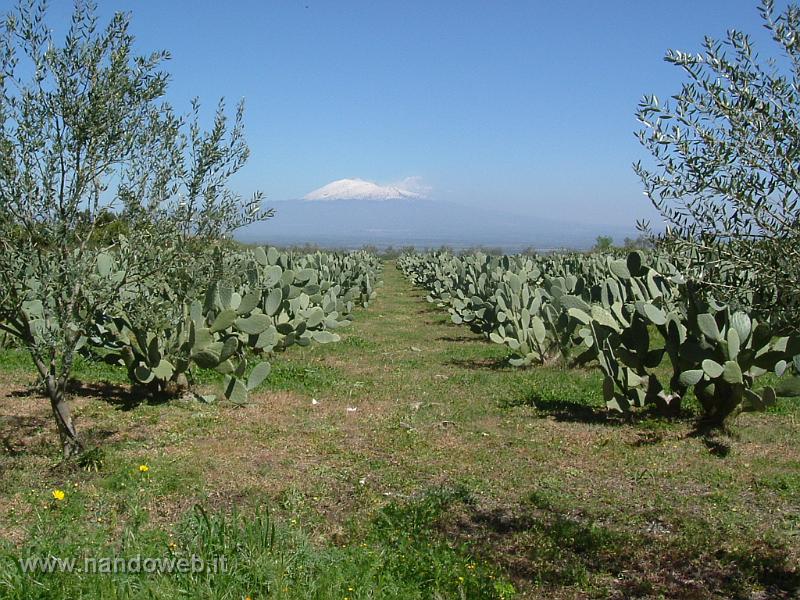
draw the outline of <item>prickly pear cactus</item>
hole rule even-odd
[[[704,422],[727,429],[741,411],[763,409],[776,400],[773,388],[753,389],[756,378],[771,371],[780,376],[800,369],[800,342],[793,338],[775,338],[767,322],[759,322],[742,309],[732,309],[703,298],[702,286],[684,276],[671,258],[655,253],[632,252],[625,256],[567,254],[491,257],[479,252],[465,256],[437,253],[403,255],[397,265],[412,282],[428,290],[428,300],[447,309],[454,324],[463,324],[510,349],[510,364],[520,366],[543,363],[558,357],[573,365],[595,364],[604,373],[603,394],[609,409],[625,412],[652,405],[665,414],[677,415],[688,392],[693,391],[702,408]],[[786,377],[781,384],[787,393],[800,392],[797,378]]]
[[[176,396],[188,391],[197,369],[214,370],[223,375],[222,396],[235,403],[247,402],[249,393],[264,381],[270,372],[269,357],[293,346],[335,342],[340,339],[335,330],[348,324],[355,305],[366,307],[375,294],[380,281],[381,264],[375,257],[364,252],[345,254],[319,252],[308,255],[280,252],[274,248],[258,247],[252,250],[224,253],[215,248],[212,256],[202,258],[213,266],[213,281],[204,288],[195,287],[194,297],[181,300],[181,293],[172,289],[151,289],[140,283],[134,288],[124,291],[112,314],[99,315],[88,341],[89,351],[110,361],[125,365],[132,383],[154,393]],[[151,307],[160,317],[157,322],[147,314],[129,307]],[[32,305],[33,317],[43,311]]]

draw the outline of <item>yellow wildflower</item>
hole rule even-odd
[[[139,466],[139,471],[143,473],[148,472],[149,470],[149,466],[145,464],[143,464]]]
[[[54,499],[58,501],[60,501],[64,500],[65,496],[65,492],[59,489],[55,489],[52,493]]]

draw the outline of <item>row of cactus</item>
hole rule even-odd
[[[446,253],[414,254],[402,256],[397,265],[416,284],[428,290],[428,300],[447,308],[454,323],[464,323],[511,350],[510,363],[519,366],[559,359],[573,365],[594,364],[604,373],[603,394],[608,408],[624,412],[651,405],[666,413],[677,413],[688,390],[692,389],[709,424],[728,428],[742,410],[761,410],[775,401],[775,390],[767,386],[756,393],[753,380],[769,371],[781,376],[800,367],[800,338],[775,336],[768,322],[751,317],[745,308],[719,305],[699,285],[686,279],[670,258],[653,253],[632,252],[625,258],[603,255],[563,254],[540,257],[520,256],[491,257],[480,253],[461,257]]]
[[[205,288],[198,288],[195,297],[179,301],[171,289],[151,290],[144,286],[135,286],[121,294],[119,304],[108,314],[98,316],[93,334],[87,339],[86,350],[110,362],[125,365],[132,384],[175,396],[187,391],[197,369],[212,369],[224,375],[223,396],[234,403],[247,402],[248,394],[266,378],[270,371],[269,357],[290,347],[340,341],[336,329],[349,324],[353,307],[368,305],[380,280],[381,262],[373,256],[362,252],[345,254],[319,252],[307,255],[281,252],[274,248],[257,247],[236,252],[219,253],[214,257],[211,281]],[[97,266],[105,276],[113,277],[124,271],[124,265],[115,265],[115,257],[109,255]],[[141,302],[142,294],[148,294],[144,302],[162,317],[156,321],[142,317],[142,311],[130,309],[134,300]],[[248,358],[258,362],[249,369]],[[214,396],[199,396],[204,400],[212,400]]]

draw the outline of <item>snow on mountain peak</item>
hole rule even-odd
[[[425,194],[412,188],[418,187],[418,178],[409,178],[399,184],[383,185],[357,178],[336,180],[305,195],[303,199],[309,201],[356,200],[394,200],[423,198]]]

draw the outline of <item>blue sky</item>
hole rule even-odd
[[[333,180],[355,177],[386,184],[417,176],[429,187],[431,198],[580,222],[631,224],[638,218],[655,216],[630,165],[646,155],[632,134],[638,127],[633,113],[643,93],[666,96],[677,91],[682,78],[679,71],[662,60],[666,48],[698,50],[704,34],[722,37],[729,26],[751,32],[762,47],[767,41],[754,0],[674,0],[669,3],[622,1],[506,1],[362,0],[188,1],[100,0],[100,12],[130,11],[139,50],[167,49],[172,53],[170,99],[176,107],[188,109],[190,97],[199,96],[210,113],[217,98],[246,99],[246,132],[252,155],[232,186],[245,194],[259,188],[272,200],[296,199]],[[70,7],[64,1],[51,9],[53,19],[67,19]]]

